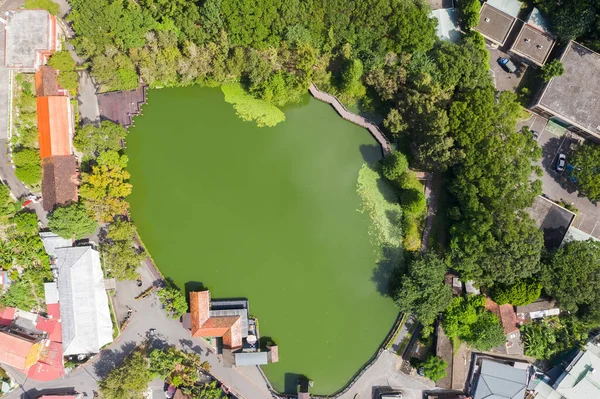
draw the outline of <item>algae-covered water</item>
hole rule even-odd
[[[244,297],[249,299],[250,313],[259,318],[261,335],[271,337],[279,346],[280,362],[263,368],[276,389],[295,392],[298,374],[315,380],[313,392],[327,394],[340,389],[374,353],[390,329],[397,314],[392,301],[381,294],[372,280],[378,252],[368,236],[369,218],[358,212],[360,201],[356,191],[358,172],[365,160],[379,155],[380,151],[367,131],[341,119],[329,105],[307,98],[304,104],[285,109],[286,121],[272,128],[258,128],[252,123],[240,120],[219,89],[189,87],[150,91],[142,116],[136,117],[127,142],[133,192],[130,198],[132,215],[144,243],[164,275],[172,279],[183,289],[190,282],[201,283],[210,289],[213,298]]]

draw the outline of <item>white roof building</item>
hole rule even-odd
[[[61,248],[67,247],[71,247],[73,243],[71,239],[67,239],[63,238],[52,232],[40,232],[39,234],[42,240],[42,242],[46,251],[52,258],[56,258],[56,249]]]
[[[56,264],[58,268],[58,280],[59,302],[62,322],[63,348],[65,356],[72,355],[98,353],[101,347],[113,341],[112,323],[107,295],[104,286],[103,272],[101,268],[99,253],[91,247],[87,246],[56,249]]]
[[[32,72],[40,66],[44,64],[44,62],[59,45],[56,18],[44,10],[11,10],[6,13],[5,42],[5,67],[16,69],[26,72]]]

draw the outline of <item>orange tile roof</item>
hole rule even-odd
[[[504,333],[507,334],[518,331],[516,314],[512,305],[510,304],[499,305],[490,298],[486,298],[485,308],[490,311],[497,315],[501,322],[504,330]]]
[[[70,105],[69,98],[64,96],[47,96],[45,97],[37,97],[37,108],[39,139],[40,155],[42,159],[52,156],[61,155],[71,155],[71,122]]]
[[[210,292],[207,290],[199,292],[190,292],[190,307],[191,333],[193,337],[222,337],[224,346],[231,348],[236,348],[242,346],[242,329],[240,316],[232,316],[210,317]]]
[[[204,291],[198,292],[190,292],[190,307],[191,325],[192,335],[196,337],[196,333],[209,318],[210,302],[210,294],[208,290]]]
[[[2,363],[16,368],[20,370],[25,370],[37,362],[42,347],[41,342],[31,341],[3,331],[0,331],[0,363]]]

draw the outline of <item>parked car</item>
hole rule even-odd
[[[517,70],[516,66],[507,58],[499,58],[498,61],[499,65],[508,72],[511,73],[515,73]]]
[[[532,134],[532,138],[536,141],[538,141],[539,137],[539,132],[533,130],[531,132]]]
[[[562,172],[565,170],[566,162],[566,155],[562,153],[561,152],[558,156],[558,159],[556,167],[556,171],[558,172]]]

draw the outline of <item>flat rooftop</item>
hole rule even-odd
[[[540,66],[543,66],[547,59],[555,43],[554,38],[550,35],[528,24],[524,24],[517,38],[511,47],[511,51],[528,59]]]
[[[474,29],[482,34],[486,38],[502,45],[505,43],[512,28],[515,22],[516,18],[506,13],[491,6],[485,2],[482,8],[481,7],[479,24]]]
[[[552,79],[543,90],[537,105],[555,115],[561,119],[595,135],[600,137],[600,100],[596,89],[600,84],[600,55],[575,42],[571,41],[565,50],[561,58],[565,71],[564,75]]]
[[[546,248],[550,250],[559,248],[572,222],[575,217],[574,213],[541,196],[537,196],[534,201],[533,206],[526,210],[534,221],[537,227],[543,231],[545,244]]]
[[[50,14],[44,10],[10,10],[7,15],[5,53],[6,54],[5,63],[7,67],[24,68],[31,68],[35,66],[38,56],[38,52],[48,51],[54,49],[53,34],[54,27],[52,27]]]

